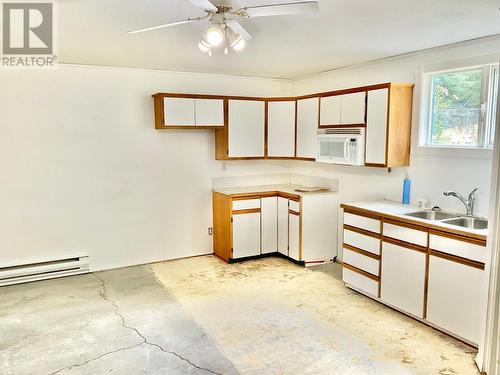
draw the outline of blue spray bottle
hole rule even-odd
[[[403,182],[403,186],[402,203],[405,204],[409,204],[410,202],[410,193],[411,181],[408,174],[406,174],[406,176]]]

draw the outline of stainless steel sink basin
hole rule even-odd
[[[459,218],[444,220],[443,223],[444,223],[469,229],[486,229],[489,222],[485,219],[470,217],[461,217]]]
[[[420,211],[403,214],[406,216],[414,217],[429,220],[441,220],[460,217],[459,216],[459,215],[452,213],[440,211],[424,210],[426,211]]]

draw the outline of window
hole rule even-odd
[[[428,116],[423,116],[429,120],[425,132],[421,133],[420,145],[424,146],[445,148],[445,147],[486,149],[493,148],[494,140],[498,86],[498,65],[488,65],[456,70],[444,71],[425,74],[423,87],[428,93],[423,93],[428,99]]]

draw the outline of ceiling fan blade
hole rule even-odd
[[[213,5],[211,1],[207,0],[188,0],[196,6],[204,10],[209,11],[217,11],[217,7]]]
[[[245,41],[248,41],[250,38],[251,40],[251,35],[247,32],[239,22],[235,20],[227,20],[227,26],[233,31],[236,33],[241,35]]]
[[[241,16],[252,17],[274,16],[295,14],[314,13],[319,10],[319,5],[318,1],[302,1],[298,2],[275,4],[259,6],[253,6],[245,7],[240,9],[235,13]]]
[[[181,21],[174,22],[150,27],[136,30],[128,31],[129,34],[132,34],[145,32],[164,28],[170,27],[187,23],[192,23],[190,22],[198,21],[203,18],[206,18],[204,17],[200,17],[198,18],[194,18]]]

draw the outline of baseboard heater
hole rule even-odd
[[[81,256],[83,257],[78,257],[39,262],[35,263],[24,264],[2,267],[0,265],[0,286],[4,286],[40,280],[50,279],[60,277],[81,274],[89,272],[89,256]]]

